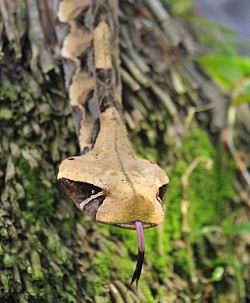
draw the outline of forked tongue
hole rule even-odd
[[[144,250],[145,246],[144,235],[143,226],[142,222],[138,221],[135,221],[135,226],[137,234],[138,242],[138,253],[137,262],[130,285],[132,285],[135,280],[136,280],[136,285],[137,287],[138,283],[140,277],[144,259]]]

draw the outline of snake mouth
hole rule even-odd
[[[134,230],[136,229],[135,222],[137,221],[132,221],[134,222],[122,223],[111,223],[111,225],[121,228],[126,229]],[[141,222],[143,226],[143,229],[145,229],[153,227],[157,225],[157,224],[142,222]]]

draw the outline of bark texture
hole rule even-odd
[[[238,204],[247,197],[234,200],[235,192],[232,185],[235,175],[235,168],[228,156],[224,167],[221,156],[225,150],[220,151],[212,145],[205,131],[197,127],[197,122],[218,141],[221,131],[225,126],[229,101],[213,83],[194,60],[200,50],[188,25],[174,19],[162,0],[120,1],[120,25],[124,115],[137,153],[160,163],[170,174],[170,188],[166,200],[167,212],[165,224],[146,233],[146,261],[142,279],[137,290],[128,288],[136,256],[136,236],[134,232],[95,224],[75,208],[72,202],[66,199],[56,181],[58,163],[63,159],[77,153],[77,142],[65,87],[59,52],[61,42],[54,27],[60,26],[56,18],[58,1],[21,0],[17,1],[1,0],[0,5],[0,86],[0,123],[1,128],[0,163],[0,298],[1,302],[122,302],[193,302],[243,302],[250,297],[249,256],[243,253],[250,243],[248,238],[237,238],[235,244],[228,235],[222,234],[201,236],[197,234],[203,226],[216,224],[225,218],[224,213],[230,213],[230,207],[236,207],[234,202],[238,201],[237,219],[242,220],[247,216],[243,206]],[[213,272],[223,270],[221,276]],[[239,263],[243,254],[246,258]],[[191,174],[197,167],[197,174]]]

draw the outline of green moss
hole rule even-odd
[[[235,176],[235,169],[233,160],[229,158],[225,167],[223,166],[220,153],[217,147],[212,145],[205,131],[197,128],[193,128],[182,142],[183,144],[178,152],[181,158],[173,167],[170,177],[169,189],[166,196],[167,208],[165,223],[166,235],[168,239],[168,244],[165,240],[165,249],[172,255],[173,263],[185,272],[188,272],[190,261],[186,249],[174,249],[173,244],[176,239],[182,239],[183,237],[181,229],[182,223],[181,202],[183,198],[183,191],[181,183],[181,178],[184,174],[189,166],[196,158],[201,156],[211,158],[214,166],[210,169],[206,169],[203,164],[199,164],[192,172],[189,178],[189,182],[186,195],[189,202],[188,215],[188,222],[191,234],[195,234],[205,225],[221,224],[222,220],[227,216],[227,200],[231,198],[234,194],[233,184],[233,180]]]
[[[177,203],[179,208],[182,196],[180,180],[182,176],[188,167],[195,158],[203,156],[213,159],[213,167],[208,170],[201,164],[196,167],[190,176],[188,188],[188,198],[190,201],[190,210],[193,215],[193,220],[191,221],[192,229],[199,229],[202,225],[215,223],[217,216],[221,211],[225,209],[224,204],[227,198],[233,197],[234,191],[232,183],[235,174],[234,165],[231,158],[227,167],[223,168],[219,151],[213,147],[206,133],[199,129],[192,129],[183,142],[181,153],[186,162],[177,163],[173,170],[174,177],[170,179],[170,197],[168,198],[170,210],[172,209],[171,204],[175,199],[179,200]],[[180,229],[176,228],[172,228],[175,235],[179,234]],[[176,224],[177,226],[181,224]]]
[[[179,249],[174,252],[174,261],[175,267],[178,269],[182,269],[180,270],[186,273],[189,273],[190,269],[190,261],[188,257],[187,252],[185,249]]]
[[[3,270],[1,270],[0,281],[1,282],[0,289],[3,292],[7,293],[9,292],[10,284],[9,286],[10,279],[10,275],[8,275],[8,272]]]
[[[144,231],[145,233],[145,262],[152,264],[154,270],[149,272],[145,271],[145,277],[152,278],[156,278],[156,276],[162,280],[166,279],[168,271],[167,263],[168,255],[165,250],[168,240],[165,236],[165,233],[160,231],[156,228],[152,228]],[[111,236],[119,238],[124,245],[127,251],[120,252],[121,254],[114,257],[114,263],[119,265],[119,269],[117,273],[119,279],[125,283],[130,282],[134,269],[136,262],[138,252],[137,243],[137,236],[135,231],[119,229],[120,228],[110,227]],[[120,255],[129,256],[131,257],[124,257]],[[158,252],[161,251],[161,254]]]
[[[44,274],[41,267],[41,263],[39,255],[37,251],[33,250],[32,252],[31,250],[31,257],[30,255],[31,260],[32,272],[32,279],[36,281],[39,280],[44,280]]]
[[[182,142],[182,146],[180,151],[187,163],[189,163],[197,157],[201,156],[212,157],[217,153],[217,148],[213,147],[208,136],[206,132],[199,128],[192,128]]]
[[[62,225],[62,229],[60,231],[61,236],[66,239],[70,237],[71,234],[74,227],[75,222],[74,221],[74,216],[73,218],[72,214],[65,214],[64,220]]]
[[[192,231],[195,232],[199,230],[203,225],[210,225],[220,223],[223,216],[225,216],[226,203],[228,199],[234,195],[233,181],[235,176],[235,169],[233,160],[229,158],[227,165],[223,167],[221,156],[218,148],[214,148],[210,142],[206,133],[199,129],[193,129],[190,134],[185,140],[182,149],[183,156],[188,160],[189,165],[190,161],[200,156],[205,156],[211,158],[213,161],[213,167],[210,169],[206,169],[203,164],[197,166],[189,178],[188,195],[190,202],[190,223]]]
[[[111,253],[108,249],[106,252],[102,253],[97,257],[93,260],[92,268],[94,272],[93,279],[87,281],[87,292],[90,297],[96,298],[101,297],[105,297],[105,293],[107,293],[106,289],[107,290],[109,287],[111,276],[111,265],[113,261],[111,257]]]
[[[140,279],[141,286],[143,290],[143,293],[146,298],[145,302],[150,303],[155,303],[156,301],[152,294],[151,290],[150,289],[146,283],[145,282],[143,278],[141,281]]]
[[[128,284],[131,280],[132,275],[134,268],[133,269],[134,264],[133,262],[128,256],[124,257],[120,255],[113,255],[112,258],[113,261],[112,261],[116,266],[117,267],[115,277],[125,284]]]
[[[110,226],[110,234],[114,236],[121,240],[125,245],[128,250],[129,253],[136,253],[137,251],[137,239],[136,232],[132,230],[128,230],[114,227],[112,226]]]
[[[178,161],[175,165],[172,172],[170,176],[170,181],[168,191],[165,199],[167,202],[166,210],[165,226],[166,232],[171,238],[169,239],[177,239],[181,237],[181,223],[182,217],[180,209],[181,209],[182,192],[180,180],[185,171],[186,165],[183,161]],[[169,252],[173,249],[169,242],[167,248],[165,249]]]
[[[0,101],[7,100],[5,99],[12,101],[18,101],[18,96],[21,90],[21,87],[17,85],[14,85],[9,82],[7,82],[1,87],[0,94]]]
[[[108,250],[107,252],[100,254],[100,256],[93,261],[92,267],[97,274],[97,275],[101,277],[103,281],[101,281],[102,284],[106,284],[108,285],[110,281],[110,269],[112,262],[112,258],[110,258],[110,253]]]
[[[136,231],[126,230],[111,226],[100,226],[100,232],[104,234],[108,232],[111,238],[118,238],[124,245],[118,248],[109,242],[105,252],[99,254],[93,261],[92,268],[94,272],[93,278],[91,281],[87,281],[88,294],[96,298],[101,297],[104,299],[106,296],[106,290],[109,286],[110,281],[112,281],[111,273],[114,273],[115,277],[126,285],[130,283],[134,269],[136,265],[137,254],[138,252]],[[159,255],[158,250],[161,245],[162,237],[164,240],[164,235],[160,233],[155,228],[145,230],[145,239],[146,243],[145,256],[144,273],[139,282],[141,287],[143,288],[143,292],[146,297],[146,302],[155,302],[155,300],[150,289],[145,280],[152,280],[158,278],[160,275],[160,279],[165,280],[167,275],[167,255],[164,251],[162,255]],[[153,266],[154,270],[150,271],[147,271],[146,266],[147,263]],[[119,252],[117,255],[117,248]]]
[[[153,265],[154,271],[150,272],[149,274],[154,278],[158,277],[157,278],[161,280],[165,280],[168,272],[167,261],[168,258],[167,253],[165,250],[166,244],[165,238],[163,232],[160,231],[156,228],[150,228],[152,229],[145,230],[145,240],[146,244],[145,250],[146,254],[145,258]],[[161,255],[159,252],[161,249]]]
[[[53,214],[53,204],[55,199],[51,190],[46,187],[43,183],[42,177],[39,172],[37,167],[32,167],[26,159],[22,158],[14,158],[13,161],[15,165],[15,170],[18,177],[21,183],[23,183],[25,192],[25,199],[22,199],[21,207],[25,214],[26,221],[33,224],[40,220]],[[37,214],[36,218],[33,216],[33,212]]]
[[[136,136],[132,138],[132,141],[135,154],[139,157],[148,159],[149,160],[156,163],[159,158],[159,150],[154,146],[150,144],[146,145],[145,144],[145,143],[141,138],[140,136]]]
[[[50,258],[56,262],[56,263],[61,265],[67,263],[68,259],[66,252],[65,252],[61,242],[55,230],[47,228],[46,232],[45,233],[47,239],[46,244],[50,254]]]
[[[4,267],[10,268],[8,267],[13,267],[14,263],[13,257],[11,255],[7,254],[5,254],[3,258],[3,263]]]

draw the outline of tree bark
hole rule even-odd
[[[135,233],[107,226],[100,226],[81,214],[65,196],[56,182],[58,165],[62,159],[77,154],[78,148],[64,81],[59,52],[61,42],[56,33],[56,27],[60,25],[56,17],[58,1],[38,0],[15,1],[1,0],[0,5],[1,16],[0,23],[1,44],[0,79],[1,88],[0,95],[1,142],[0,177],[1,198],[0,211],[0,302],[184,302],[201,298],[202,302],[220,301],[223,297],[228,302],[235,302],[246,295],[243,277],[240,281],[234,277],[230,281],[230,270],[226,273],[225,282],[216,284],[210,278],[215,267],[205,264],[211,262],[207,247],[218,257],[225,251],[224,237],[219,249],[218,239],[194,240],[189,236],[193,228],[185,215],[185,203],[192,199],[191,192],[185,196],[181,187],[180,178],[184,171],[199,154],[191,156],[180,148],[190,124],[198,126],[195,120],[218,139],[221,131],[225,126],[229,100],[212,82],[194,59],[201,51],[192,33],[192,28],[184,22],[175,20],[162,1],[120,1],[120,29],[121,69],[123,84],[124,116],[137,152],[151,160],[160,162],[173,178],[169,200],[167,193],[166,204],[170,210],[166,217],[166,224],[146,232],[146,260],[142,279],[137,290],[129,286],[137,251]],[[208,159],[218,154],[217,173],[221,162],[219,154],[203,133],[202,142]],[[219,197],[224,201],[232,197],[224,193]],[[213,169],[209,177],[220,178]],[[213,223],[220,221],[220,217],[213,216]],[[210,111],[200,111],[209,104]],[[175,167],[177,160],[181,167]],[[230,289],[236,285],[237,291]],[[207,176],[203,170],[203,179]],[[245,273],[245,282],[249,274]],[[195,119],[189,119],[193,114]]]

